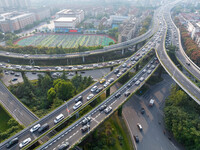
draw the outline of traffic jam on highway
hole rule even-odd
[[[20,142],[21,143],[22,142],[24,144],[20,144],[20,147],[23,147],[38,137],[43,133],[49,129],[55,126],[55,122],[54,119],[61,114],[64,116],[57,118],[58,122],[65,118],[71,114],[76,110],[93,98],[100,92],[104,89],[108,87],[110,85],[118,78],[122,75],[124,74],[140,60],[145,54],[151,50],[151,49],[155,44],[154,40],[158,40],[159,35],[156,35],[155,38],[152,38],[145,47],[140,49],[140,50],[129,59],[122,64],[122,65],[118,67],[112,72],[111,72],[106,76],[99,82],[84,91],[75,98],[69,101],[65,104],[61,106],[50,114],[36,122],[32,127],[29,127],[25,129],[8,142],[4,144],[0,147],[5,148],[7,144],[8,148],[12,146],[12,149],[19,149],[19,148],[16,143],[16,141]],[[138,79],[137,84],[139,84],[140,80],[139,81]],[[74,105],[74,102],[78,102],[76,103]],[[14,140],[15,142],[12,141]],[[12,144],[15,143],[14,145]]]
[[[109,117],[110,113],[115,110],[122,104],[126,101],[128,97],[143,85],[145,81],[158,66],[159,64],[156,57],[154,57],[146,66],[124,85],[119,89],[115,92],[101,104],[99,105],[94,109],[83,117],[81,118],[69,127],[49,141],[37,149],[44,149],[56,150],[65,147],[67,148],[74,145],[75,144],[82,138],[87,135],[90,131],[97,127],[100,123],[108,117]],[[140,125],[142,129],[142,127],[140,123],[138,123],[140,128]]]
[[[55,110],[43,118],[39,120],[32,125],[26,128],[22,131],[18,133],[14,136],[1,144],[0,147],[2,149],[12,148],[13,149],[19,149],[24,147],[30,143],[32,141],[36,139],[53,127],[60,125],[59,122],[60,122],[64,119],[72,114],[76,111],[83,105],[88,104],[94,100],[99,94],[100,93],[116,82],[117,79],[121,76],[126,74],[131,69],[149,52],[150,52],[153,47],[158,43],[161,33],[162,29],[160,28],[158,32],[152,37],[146,45],[139,50],[132,56],[128,59],[121,65],[111,72],[106,76],[99,82],[96,83],[92,86],[88,88],[84,91]],[[148,66],[147,67],[147,68],[142,71],[143,74],[150,75],[152,71],[157,67],[158,61],[152,60]],[[141,82],[145,81],[145,77],[139,77],[138,75],[138,78],[134,78],[135,86],[139,86]],[[112,107],[107,107],[109,108],[105,108],[105,111],[110,111]],[[81,130],[85,130],[86,127],[85,127]],[[121,93],[119,96],[120,97]]]

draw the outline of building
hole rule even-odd
[[[131,18],[128,16],[123,16],[111,15],[110,17],[110,21],[109,21],[111,26],[114,24],[120,24],[124,22],[125,20],[129,20]]]
[[[54,21],[55,31],[56,32],[69,32],[69,30],[71,30],[75,29],[77,24],[78,24],[78,19],[75,17],[61,17]]]
[[[36,22],[35,15],[34,13],[29,13],[15,12],[11,12],[9,13],[1,14],[0,21],[0,28],[2,32],[12,32],[25,28],[27,25],[32,24],[35,20]]]
[[[32,5],[31,4],[30,0],[0,0],[0,8],[8,9],[19,8],[23,8],[21,9],[28,8]]]
[[[74,10],[68,9],[64,9],[56,13],[56,18],[60,18],[63,17],[67,18],[68,17],[73,17],[77,18],[78,22],[79,23],[83,21],[84,19],[84,11],[82,10]]]
[[[50,18],[51,14],[50,16],[50,9],[49,9],[45,7],[41,7],[43,8],[35,9],[31,9],[30,11],[34,13],[35,13],[35,15],[36,21],[40,21],[46,19],[46,18]]]

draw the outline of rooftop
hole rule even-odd
[[[57,22],[71,22],[77,19],[75,18],[77,17],[60,17],[62,18],[58,18],[58,19],[54,21]]]

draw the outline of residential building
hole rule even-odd
[[[33,9],[29,10],[34,13],[35,13],[35,15],[36,21],[40,21],[46,19],[46,18],[50,18],[51,14],[50,16],[50,9],[49,9],[45,7],[41,7],[43,8]]]
[[[0,0],[0,8],[8,9],[19,8],[27,8],[31,6],[31,4],[30,0]]]
[[[22,29],[28,25],[31,24],[33,24],[34,21],[36,21],[35,18],[35,14],[33,13],[14,12],[10,12],[10,13],[1,14],[0,21],[0,28],[2,31],[3,32],[12,32]]]

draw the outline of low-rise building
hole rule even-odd
[[[56,32],[68,32],[69,29],[75,29],[78,22],[78,19],[75,17],[61,17],[63,18],[58,18],[58,19],[54,21],[55,31]]]
[[[74,10],[68,9],[64,9],[56,13],[56,18],[63,18],[72,17],[70,18],[75,17],[76,17],[78,21],[78,23],[82,22],[84,19],[84,11],[82,10]]]

